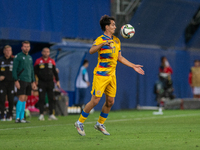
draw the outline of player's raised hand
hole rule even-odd
[[[108,41],[103,43],[103,45],[111,46],[110,45],[111,43],[115,43],[111,40]]]
[[[135,65],[134,64],[133,69],[140,74],[144,75],[145,73],[143,69],[140,67],[144,67],[141,65]]]

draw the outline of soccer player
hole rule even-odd
[[[25,107],[28,95],[31,95],[31,89],[36,89],[36,87],[34,75],[33,62],[32,57],[28,54],[30,50],[30,43],[29,41],[25,41],[23,42],[22,43],[22,48],[21,46],[22,51],[15,56],[13,64],[13,70],[12,74],[13,78],[15,81],[15,85],[17,89],[17,94],[19,99],[16,106],[16,118],[15,123],[30,123],[24,119],[24,115]]]
[[[101,17],[100,22],[101,29],[103,30],[104,34],[98,37],[94,42],[90,50],[89,51],[90,54],[95,54],[93,53],[98,52],[98,61],[97,65],[94,70],[94,74],[91,94],[92,94],[91,100],[87,103],[79,118],[77,122],[75,122],[75,126],[77,130],[80,135],[85,136],[85,132],[83,128],[83,124],[84,122],[87,118],[91,109],[95,107],[99,102],[103,94],[104,93],[106,97],[106,100],[103,106],[98,120],[94,127],[96,129],[103,133],[105,135],[110,135],[110,133],[106,131],[104,124],[112,106],[114,103],[114,101],[116,93],[116,76],[115,74],[117,62],[118,61],[125,65],[130,67],[140,74],[144,75],[144,72],[141,65],[136,65],[132,63],[126,59],[121,55],[121,45],[120,41],[117,37],[113,35],[115,32],[116,27],[115,24],[115,19],[112,17],[105,15]]]
[[[54,90],[53,92],[54,86],[54,82],[53,80],[55,76],[56,83],[58,88],[60,88],[60,84],[58,74],[56,70],[56,65],[55,61],[51,58],[49,57],[50,53],[50,49],[46,47],[42,49],[42,57],[38,58],[35,62],[34,67],[35,74],[38,78],[39,99],[39,103],[40,115],[38,119],[41,121],[45,120],[44,115],[44,109],[45,95],[47,92],[49,103],[49,120],[57,120],[53,113],[53,110],[55,106],[54,103]]]

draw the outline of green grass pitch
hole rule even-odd
[[[0,149],[5,150],[71,150],[131,150],[191,150],[200,149],[200,110],[165,110],[163,115],[152,115],[153,111],[147,111],[129,110],[127,111],[111,111],[105,124],[107,131],[110,132],[111,136],[106,136],[93,128],[98,118],[100,112],[97,111],[89,116],[84,125],[86,136],[83,137],[78,134],[74,126],[74,122],[78,119],[79,115],[60,116],[58,121],[48,121],[47,116],[45,116],[46,121],[38,121],[36,116],[28,119],[32,123],[22,124],[17,124],[13,122],[0,122]]]

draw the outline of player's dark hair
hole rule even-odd
[[[109,15],[105,15],[101,17],[100,21],[100,25],[102,30],[105,31],[105,27],[106,25],[110,25],[111,24],[111,20],[115,21],[115,18],[113,17],[107,16]]]
[[[89,63],[89,61],[85,59],[83,62],[83,65],[86,65],[84,64]]]

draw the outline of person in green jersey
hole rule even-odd
[[[15,56],[13,64],[13,70],[12,75],[15,81],[15,85],[17,89],[18,101],[16,107],[16,118],[15,123],[27,123],[29,122],[24,119],[24,114],[26,102],[28,95],[31,95],[31,90],[34,89],[35,91],[36,87],[34,74],[33,63],[32,57],[29,55],[30,47],[30,43],[29,41],[26,41],[22,42],[22,48],[21,46],[22,51]]]

